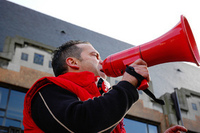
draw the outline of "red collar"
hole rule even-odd
[[[82,72],[68,72],[62,75],[58,76],[58,78],[61,78],[66,79],[73,82],[74,83],[80,86],[85,87],[92,83],[95,83],[96,79],[95,75],[93,73],[86,71]]]

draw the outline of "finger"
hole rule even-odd
[[[144,60],[140,59],[137,59],[135,62],[130,65],[131,66],[135,67],[133,66],[137,65],[143,65],[147,66],[147,64]]]
[[[186,132],[187,130],[185,127],[178,125],[173,127],[170,129],[174,132],[178,131],[182,131]]]
[[[147,66],[142,66],[138,65],[134,67],[135,71],[146,79],[147,79],[148,83],[150,80],[149,72]]]

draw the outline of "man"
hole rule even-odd
[[[99,54],[89,42],[75,41],[70,41],[60,47],[55,52],[52,61],[52,66],[56,77],[45,77],[37,81],[27,93],[25,98],[24,109],[24,118],[23,123],[25,128],[25,132],[64,132],[86,133],[105,132],[121,133],[125,132],[123,125],[121,121],[133,103],[138,100],[138,93],[136,89],[139,84],[137,78],[125,72],[122,79],[118,84],[114,86],[108,91],[106,87],[102,87],[103,83],[99,85],[98,78],[103,81],[100,77],[106,78],[106,75],[101,71],[102,67],[102,61]],[[135,72],[142,76],[149,81],[150,79],[147,65],[143,60],[139,59],[129,66],[134,68]]]

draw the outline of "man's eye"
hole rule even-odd
[[[93,55],[98,59],[100,59],[99,54],[96,53],[96,54]]]

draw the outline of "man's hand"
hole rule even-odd
[[[185,127],[178,125],[171,127],[164,132],[165,133],[181,133],[181,131],[186,132],[187,132],[187,129]]]
[[[150,80],[149,72],[147,67],[147,63],[141,59],[136,60],[134,63],[133,63],[129,66],[131,66],[135,69],[135,73],[136,72],[142,76],[149,82]],[[123,76],[122,81],[127,81],[129,82],[136,87],[137,87],[138,81],[135,77],[131,75],[126,72],[125,72]]]

